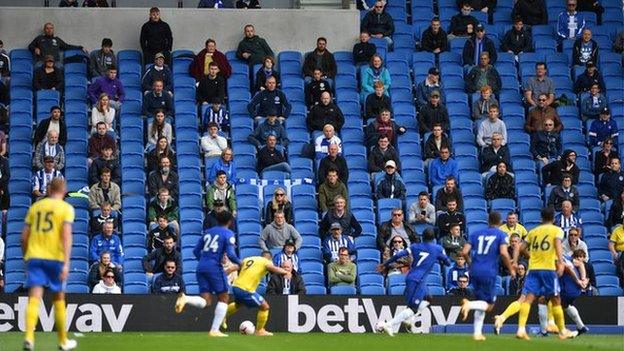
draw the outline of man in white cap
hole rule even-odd
[[[385,165],[385,174],[377,186],[377,192],[376,190],[377,199],[388,198],[397,198],[405,201],[406,191],[405,186],[398,173],[396,173],[396,163],[392,160],[388,160]]]

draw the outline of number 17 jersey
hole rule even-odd
[[[234,249],[236,241],[234,234],[231,230],[223,227],[213,227],[203,231],[203,235],[198,241],[193,251],[198,261],[197,272],[216,272],[224,271],[221,264],[224,254],[227,254],[231,261],[236,264],[240,263]]]
[[[497,275],[499,270],[500,246],[508,244],[508,235],[498,228],[492,227],[478,230],[470,234],[469,239],[469,243],[471,246],[471,254],[472,262],[470,266],[470,276],[493,277]]]
[[[556,241],[563,241],[564,233],[561,228],[551,224],[544,224],[535,228],[529,232],[526,238],[530,253],[529,270],[550,270],[555,271],[556,269],[555,263],[557,259],[555,244]]]

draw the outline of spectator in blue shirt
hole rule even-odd
[[[169,67],[165,63],[165,56],[161,53],[157,53],[154,60],[154,64],[149,67],[146,71],[142,79],[142,89],[145,94],[152,89],[153,82],[158,79],[163,81],[164,85],[164,90],[171,94],[173,90],[172,73]]]
[[[119,237],[115,232],[112,222],[105,222],[102,226],[102,233],[93,237],[90,246],[90,261],[94,262],[98,260],[102,252],[106,251],[110,253],[112,262],[117,266],[119,266],[123,264],[124,253],[123,252],[122,243]]]
[[[207,181],[211,183],[215,181],[216,177],[216,173],[221,170],[226,171],[227,177],[232,183],[236,184],[238,181],[236,170],[233,159],[233,150],[228,147],[221,153],[221,157],[216,161],[210,169],[208,173]]]
[[[331,224],[330,231],[330,235],[325,240],[322,247],[322,251],[324,260],[327,264],[338,260],[339,254],[338,256],[339,248],[344,247],[348,249],[350,255],[356,255],[356,250],[355,245],[352,238],[346,235],[342,235],[342,227],[340,223],[336,222]]]
[[[165,113],[166,116],[173,116],[173,106],[172,97],[168,93],[164,91],[164,82],[159,79],[155,79],[152,86],[152,90],[143,95],[143,99],[142,114],[146,116],[152,116],[154,112],[158,109],[162,109]]]
[[[557,38],[560,45],[565,39],[571,39],[573,40],[579,37],[586,25],[583,14],[576,11],[577,4],[577,0],[567,0],[567,7],[565,11],[561,12],[558,18],[557,29]]]
[[[455,258],[455,263],[449,270],[446,277],[446,289],[449,290],[454,287],[457,287],[457,281],[461,276],[469,274],[469,268],[466,262],[466,259],[460,255]]]
[[[214,97],[211,101],[210,106],[206,110],[203,117],[202,124],[202,131],[207,133],[208,129],[208,124],[212,122],[217,124],[220,132],[229,133],[230,129],[230,125],[229,114],[227,110],[227,106],[223,104],[222,99],[218,97]]]
[[[600,88],[598,83],[593,83],[590,89],[590,94],[581,101],[581,116],[584,120],[591,119],[598,119],[602,111],[607,108],[607,100],[605,96],[600,93]]]
[[[615,145],[619,144],[618,143],[618,126],[615,120],[611,118],[609,107],[605,107],[600,113],[598,120],[592,121],[589,131],[589,147],[601,146],[604,141],[609,138],[613,139]]]
[[[276,110],[278,115],[278,119],[282,122],[288,117],[292,108],[285,94],[280,90],[276,88],[277,82],[275,76],[269,76],[266,80],[266,89],[257,93],[247,105],[247,109],[251,117],[257,120],[263,117],[266,117],[269,111]]]
[[[429,180],[432,186],[444,185],[445,181],[448,176],[452,176],[459,180],[459,167],[457,161],[456,161],[450,157],[450,151],[448,147],[441,147],[440,152],[440,157],[432,161],[429,166],[428,172]]]

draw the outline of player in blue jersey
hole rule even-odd
[[[463,299],[461,308],[462,320],[466,320],[470,310],[474,310],[474,327],[473,336],[474,340],[481,341],[486,339],[482,332],[486,312],[491,311],[496,300],[496,280],[499,270],[499,259],[502,258],[504,264],[513,278],[516,274],[508,254],[508,235],[499,228],[501,221],[500,213],[493,211],[488,216],[489,228],[478,230],[470,234],[468,242],[463,247],[462,254],[468,261],[472,260],[470,267],[470,278],[476,300],[470,301]]]
[[[426,299],[428,294],[426,283],[426,278],[432,269],[435,263],[439,261],[446,265],[451,265],[451,261],[444,253],[443,248],[439,245],[435,244],[435,234],[433,229],[428,228],[423,231],[423,243],[416,243],[411,245],[406,249],[398,252],[395,255],[378,266],[378,271],[384,271],[392,263],[403,257],[411,255],[413,259],[411,267],[406,277],[406,286],[404,294],[407,304],[407,308],[397,315],[391,320],[386,322],[380,321],[377,326],[378,331],[385,331],[388,335],[393,336],[401,323],[409,319],[426,308],[430,304]]]
[[[228,292],[229,287],[226,276],[233,271],[239,270],[240,261],[235,252],[235,246],[236,240],[233,232],[229,228],[234,217],[230,212],[224,211],[216,214],[217,226],[204,230],[203,235],[199,240],[193,251],[194,255],[199,260],[196,271],[199,288],[200,296],[187,296],[183,293],[178,296],[175,307],[176,313],[181,313],[186,304],[202,309],[210,305],[212,301],[212,297],[216,296],[218,300],[209,336],[220,337],[228,336],[219,330],[220,326],[224,319],[227,311],[229,297]],[[228,256],[233,265],[225,272],[221,263],[224,254]]]
[[[589,330],[584,324],[577,309],[574,305],[574,301],[582,294],[583,289],[587,286],[588,282],[586,275],[585,267],[583,260],[585,256],[585,252],[581,250],[575,250],[570,258],[564,254],[563,259],[565,265],[564,274],[559,278],[561,289],[561,303],[566,313],[576,325],[577,329],[579,335],[588,332]]]

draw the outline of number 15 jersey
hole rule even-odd
[[[551,224],[544,224],[535,228],[529,232],[526,238],[530,253],[529,270],[550,270],[555,271],[556,269],[555,263],[557,259],[557,255],[555,245],[555,241],[563,241],[564,233],[561,228]]]
[[[24,256],[24,260],[35,259],[40,259],[58,261],[65,261],[65,254],[63,249],[62,238],[63,225],[66,223],[73,223],[74,219],[74,207],[60,199],[44,198],[33,204],[30,208],[25,219],[25,224],[30,227],[30,232],[27,250]]]

